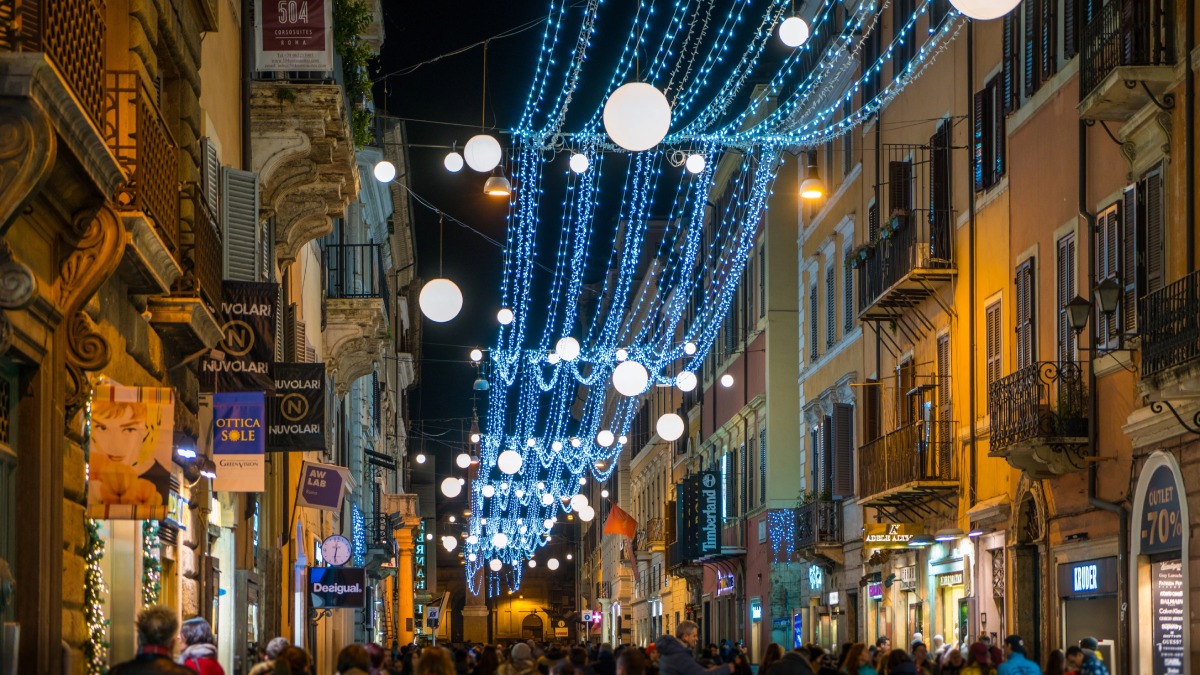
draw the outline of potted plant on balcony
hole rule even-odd
[[[908,212],[902,209],[894,209],[888,221],[881,227],[879,235],[881,240],[887,240],[893,238],[906,225],[908,218]]]
[[[1081,438],[1088,436],[1088,421],[1085,408],[1086,397],[1078,386],[1059,386],[1057,400],[1057,404],[1052,417],[1055,435],[1060,437],[1075,438]]]
[[[845,263],[848,268],[853,269],[858,269],[864,266],[869,259],[874,256],[874,246],[868,244],[864,244],[856,247],[846,254]]]

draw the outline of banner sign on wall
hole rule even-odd
[[[925,533],[923,526],[917,524],[903,523],[866,523],[864,527],[863,548],[908,548],[909,541],[915,536]]]
[[[274,368],[275,394],[271,401],[267,446],[268,451],[305,451],[325,449],[325,367],[323,363],[275,363]]]
[[[717,471],[704,471],[685,478],[677,488],[677,503],[680,504],[678,530],[681,534],[681,555],[688,560],[715,554],[720,552],[720,544],[722,488]]]
[[[265,400],[263,392],[218,392],[213,395],[213,458],[217,468],[213,486],[214,491],[245,492],[262,492],[265,487]]]
[[[255,391],[273,393],[275,385],[272,373],[276,347],[275,324],[279,289],[278,284],[224,281],[221,308],[223,338],[218,348],[221,358],[203,358],[200,375],[201,390],[207,392]]]
[[[309,606],[314,609],[363,609],[365,605],[365,572],[364,568],[339,567],[309,567]]]
[[[1141,553],[1147,555],[1172,552],[1181,550],[1184,524],[1181,517],[1180,492],[1170,466],[1162,465],[1157,468],[1152,475],[1145,491],[1143,502],[1143,521],[1140,525]]]
[[[333,29],[332,10],[333,0],[257,0],[256,5],[256,70],[261,71],[305,71],[328,72],[333,70]]]
[[[348,472],[344,467],[312,462],[303,462],[297,496],[297,505],[332,511],[340,511],[342,507],[342,500],[351,485]]]
[[[88,464],[87,516],[94,519],[131,519],[160,520],[166,518],[170,490],[174,413],[174,390],[169,388],[102,385],[95,388],[91,407]]]

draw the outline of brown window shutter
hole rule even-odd
[[[1070,362],[1074,360],[1075,346],[1075,335],[1069,324],[1065,307],[1075,296],[1075,257],[1076,247],[1074,234],[1070,234],[1058,240],[1056,263],[1056,293],[1058,324],[1058,360],[1062,362]]]
[[[864,442],[872,441],[880,437],[881,423],[881,403],[882,387],[879,380],[868,380],[864,383],[863,392],[863,400]]]
[[[1165,230],[1163,180],[1161,165],[1143,177],[1145,184],[1145,201],[1146,251],[1145,255],[1146,283],[1144,293],[1151,293],[1163,288],[1165,281],[1165,263],[1164,252]]]
[[[1127,333],[1136,333],[1137,327],[1138,280],[1139,276],[1138,259],[1141,247],[1138,242],[1140,229],[1137,222],[1138,212],[1138,190],[1135,184],[1124,189],[1122,214],[1123,236],[1123,248],[1121,276],[1124,289],[1121,311],[1123,322],[1122,330]]]
[[[889,166],[889,217],[898,210],[907,213],[912,209],[912,164],[908,161],[890,161]]]
[[[853,492],[852,472],[853,468],[853,408],[850,404],[838,403],[834,405],[833,427],[834,445],[833,476],[833,496],[850,496]]]

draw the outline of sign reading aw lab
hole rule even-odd
[[[864,548],[907,548],[909,542],[914,536],[923,534],[923,529],[921,525],[906,523],[869,523],[864,526]]]
[[[346,469],[340,466],[309,462],[303,462],[297,496],[297,505],[331,511],[341,511],[344,494],[351,488],[351,482]]]
[[[263,392],[220,392],[213,395],[212,450],[217,473],[212,487],[216,491],[243,492],[262,492],[265,488],[265,398]]]

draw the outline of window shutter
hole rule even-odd
[[[1127,333],[1136,333],[1137,327],[1138,280],[1139,276],[1138,259],[1141,247],[1138,238],[1139,229],[1137,221],[1138,212],[1138,190],[1136,184],[1126,187],[1123,194],[1123,232],[1124,240],[1121,276],[1124,289],[1122,301],[1123,330]]]
[[[977,92],[973,96],[973,133],[974,179],[975,191],[979,192],[987,187],[984,176],[988,169],[984,154],[984,150],[988,143],[985,137],[985,124],[987,107],[987,92],[986,88]]]
[[[282,338],[278,341],[283,344],[283,362],[294,362],[298,361],[297,355],[302,347],[296,342],[297,305],[294,303],[289,303],[282,314],[284,319],[283,324],[283,330],[279,334]]]
[[[881,411],[882,386],[879,380],[867,380],[863,389],[863,394],[864,441],[868,442],[877,439],[880,435],[882,425],[880,417]]]
[[[836,304],[835,300],[836,294],[835,288],[836,280],[836,275],[834,265],[832,259],[826,262],[826,340],[827,348],[830,349],[836,344],[837,337],[836,332]]]
[[[831,493],[833,485],[833,462],[834,444],[833,417],[824,415],[822,426],[822,451],[820,471],[820,489],[818,494]]]
[[[818,318],[819,306],[817,282],[815,280],[811,283],[810,294],[810,359],[814,361],[818,358],[819,350],[817,342],[818,338]]]
[[[1057,0],[1040,0],[1038,4],[1040,11],[1040,50],[1039,59],[1041,70],[1041,80],[1046,81],[1057,72],[1056,23]]]
[[[1120,221],[1119,204],[1114,204],[1101,211],[1097,218],[1098,231],[1096,234],[1098,255],[1096,279],[1102,280],[1119,277],[1120,245],[1121,238],[1119,231]],[[1115,345],[1117,338],[1117,314],[1106,316],[1096,306],[1094,319],[1097,323],[1101,344]]]
[[[1071,234],[1060,239],[1057,248],[1056,275],[1057,281],[1058,349],[1058,361],[1071,363],[1074,359],[1075,348],[1075,335],[1070,326],[1067,318],[1066,305],[1075,296],[1075,236]]]
[[[1039,4],[1038,0],[1025,0],[1023,4],[1024,18],[1024,36],[1023,73],[1025,96],[1030,97],[1036,92],[1040,83],[1039,72],[1036,59],[1037,51]]]
[[[283,293],[276,293],[276,305],[274,310],[275,324],[275,355],[274,357],[277,362],[284,361],[286,357],[285,350],[286,310]]]
[[[842,117],[847,124],[851,126],[851,130],[843,134],[841,151],[842,155],[842,173],[844,177],[852,171],[854,165],[853,149],[854,127],[850,123],[850,118],[853,111],[853,107],[850,100],[846,100],[843,105]]]
[[[1016,273],[1016,296],[1017,304],[1016,331],[1017,344],[1016,356],[1017,360],[1016,368],[1020,369],[1030,365],[1036,360],[1035,353],[1035,339],[1036,295],[1034,283],[1034,259],[1030,258],[1018,266]]]
[[[877,201],[873,201],[868,208],[868,243],[873,245],[878,243],[879,221],[879,211]]]
[[[1145,220],[1146,232],[1145,236],[1146,248],[1145,260],[1146,282],[1143,295],[1157,291],[1164,286],[1165,276],[1164,244],[1165,234],[1162,170],[1160,166],[1147,174],[1143,179],[1145,183]]]
[[[765,244],[759,246],[758,251],[758,280],[759,302],[759,318],[765,317],[767,302],[767,273],[765,252]]]
[[[760,479],[759,502],[761,504],[765,503],[765,497],[767,489],[767,431],[765,426],[759,429],[759,437],[758,441],[759,451],[759,474]]]
[[[209,212],[217,222],[213,225],[221,233],[221,225],[219,217],[219,201],[221,177],[220,172],[220,162],[216,146],[210,138],[203,138],[201,142],[201,188],[204,202],[208,208]]]
[[[833,495],[843,497],[853,495],[853,406],[838,402],[834,407],[833,427],[834,445],[833,478]]]
[[[950,420],[951,386],[951,371],[949,333],[938,336],[936,349],[938,385],[937,392],[938,418],[944,420]]]
[[[889,217],[898,210],[908,213],[912,207],[912,165],[910,161],[890,161],[889,166]]]
[[[1000,379],[1002,370],[1001,365],[1002,361],[1001,312],[1001,303],[997,300],[986,308],[985,334],[986,344],[986,371],[987,385],[989,392],[992,385]]]
[[[1078,44],[1079,36],[1079,6],[1080,0],[1064,0],[1063,26],[1063,57],[1068,60],[1075,56],[1079,50]]]
[[[1004,104],[1002,100],[1002,83],[1000,76],[996,76],[989,83],[987,88],[989,93],[988,99],[990,115],[989,124],[991,139],[992,156],[990,167],[991,172],[990,185],[995,185],[1006,172],[1006,136]]]
[[[222,181],[224,240],[224,279],[238,281],[258,281],[261,274],[260,263],[261,229],[258,222],[259,202],[258,176],[254,173],[225,167],[221,171]]]
[[[259,264],[259,268],[262,281],[271,281],[274,273],[274,217],[262,220],[261,224],[260,241],[260,248],[261,260]]]
[[[1015,24],[1017,19],[1017,12],[1011,12],[1004,16],[1003,25],[1002,88],[1003,100],[1003,107],[1005,114],[1013,111],[1017,106],[1019,95],[1018,79],[1019,75],[1017,29]]]
[[[843,291],[843,308],[844,318],[843,327],[844,333],[848,334],[853,330],[854,322],[854,270],[849,266],[845,264],[844,268]]]

